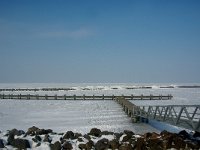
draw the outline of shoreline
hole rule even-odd
[[[135,149],[139,150],[146,149],[180,149],[180,148],[184,149],[188,148],[189,149],[200,149],[200,132],[189,133],[184,130],[180,131],[179,133],[175,133],[169,132],[165,130],[158,134],[154,132],[149,132],[142,134],[136,134],[130,130],[124,130],[123,132],[117,133],[118,132],[102,131],[97,128],[91,128],[90,132],[85,134],[77,133],[71,131],[67,131],[63,133],[57,133],[50,129],[42,129],[34,126],[29,128],[26,132],[22,130],[13,129],[9,130],[5,133],[0,133],[0,148],[5,149],[11,149],[15,148],[24,149],[42,149],[49,150],[47,149],[56,150],[66,149],[70,150],[74,149],[78,150],[85,149],[87,150],[92,149],[96,150],[111,149],[128,150]]]

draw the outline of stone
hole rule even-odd
[[[126,143],[122,145],[119,147],[119,150],[132,150],[132,146],[129,144]]]
[[[41,135],[46,134],[45,130],[43,129],[37,129],[35,132],[36,135]]]
[[[82,142],[83,142],[83,139],[82,138],[78,138],[77,141]]]
[[[51,150],[61,150],[62,146],[61,148],[61,143],[58,141],[57,140],[54,144],[50,144],[50,146]]]
[[[33,138],[32,139],[33,141],[37,143],[37,142],[41,142],[42,140],[40,136],[38,135],[37,135]]]
[[[114,139],[110,141],[109,144],[111,149],[119,149],[119,145],[120,145],[118,140]]]
[[[75,133],[74,136],[75,140],[76,139],[82,136],[82,134],[80,133]]]
[[[47,133],[44,137],[43,142],[46,142],[51,143],[52,139],[51,138]]]
[[[195,132],[193,135],[194,139],[195,138],[199,137],[200,139],[200,132],[196,131]]]
[[[63,139],[75,139],[74,133],[71,131],[67,131],[65,135],[64,134]]]
[[[12,146],[17,148],[20,149],[24,149],[31,148],[30,145],[29,141],[25,139],[21,139],[17,138],[19,139],[14,139],[11,144]]]
[[[123,134],[124,133],[114,133],[114,134],[116,138],[116,140],[119,140],[120,138]]]
[[[37,143],[36,146],[37,147],[41,146],[41,143]]]
[[[135,135],[133,131],[128,130],[124,130],[124,133],[127,135],[133,137],[131,136]]]
[[[184,139],[191,139],[191,137],[189,133],[187,131],[183,130],[179,132],[178,135],[179,136],[183,138]]]
[[[63,149],[66,150],[72,150],[73,148],[71,143],[67,141],[63,144]]]
[[[77,146],[82,150],[85,150],[87,148],[86,144],[82,143]]]
[[[101,130],[96,128],[93,128],[91,129],[89,134],[94,136],[99,137],[101,134]]]
[[[173,138],[173,141],[176,149],[185,149],[186,145],[185,141],[180,137],[176,136]]]
[[[0,148],[4,148],[4,143],[2,139],[0,139]]]
[[[86,133],[83,137],[88,140],[91,140],[91,137],[87,134]]]
[[[143,137],[141,137],[137,139],[136,144],[136,149],[139,150],[146,150],[147,148],[146,149],[146,144]]]
[[[91,150],[94,145],[94,142],[90,140],[86,143],[86,148],[87,150]]]
[[[164,148],[162,140],[158,138],[150,138],[149,140],[148,138],[147,145],[150,149],[163,150]]]
[[[7,145],[11,145],[12,141],[13,143],[14,137],[15,135],[11,133],[11,134],[8,135],[7,143],[8,141]]]
[[[128,140],[132,138],[133,137],[129,135],[125,135],[122,140],[122,142],[127,142]]]
[[[98,141],[97,142],[94,146],[96,150],[104,150],[109,148],[109,143],[108,139],[104,138]]]
[[[34,126],[30,128],[29,128],[27,132],[26,131],[26,135],[30,135],[33,136],[37,133],[36,132],[39,128]]]
[[[13,134],[15,137],[15,135],[20,136],[26,133],[22,130],[13,129],[11,130],[10,130],[8,134]]]

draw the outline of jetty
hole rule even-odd
[[[0,94],[0,99],[12,99],[29,100],[113,100],[117,98],[118,97],[122,97],[127,100],[169,100],[173,98],[173,96],[169,94],[170,95],[132,95],[128,96],[122,95],[121,96],[117,95],[82,95],[56,95],[58,94],[53,95],[49,95],[45,94],[46,95],[32,94],[6,94],[2,93],[4,94]]]
[[[133,122],[143,121],[147,122],[150,120],[156,120],[156,121],[165,123],[179,127],[184,128],[195,131],[199,131],[200,133],[200,105],[166,105],[146,106],[138,106],[123,97],[116,97],[115,100],[117,102],[123,107],[123,109],[128,116],[132,118]]]

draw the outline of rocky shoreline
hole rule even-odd
[[[92,128],[89,133],[85,134],[77,133],[71,132],[73,131],[68,131],[64,133],[56,133],[52,131],[54,130],[48,129],[41,129],[37,127],[33,126],[26,131],[14,129],[10,130],[5,133],[0,133],[0,149],[6,150],[17,149],[37,149],[64,150],[80,149],[81,150],[92,150],[90,149],[99,150],[103,150],[108,149],[115,150],[113,149],[126,150],[134,150],[132,149],[141,150],[152,150],[175,149],[200,149],[200,132],[194,132],[193,134],[189,133],[184,130],[178,133],[171,133],[167,131],[163,131],[159,134],[154,132],[152,133],[146,133],[142,135],[134,134],[132,131],[126,130],[123,131],[125,132],[117,133],[106,131],[102,131],[96,128]]]

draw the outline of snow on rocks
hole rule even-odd
[[[184,130],[178,133],[171,133],[167,131],[163,131],[159,134],[154,132],[149,132],[142,135],[138,135],[133,132],[128,130],[123,130],[125,131],[121,133],[117,133],[106,131],[102,131],[96,128],[92,128],[89,133],[83,135],[80,133],[75,133],[72,131],[68,131],[65,133],[56,133],[49,129],[41,129],[37,127],[33,126],[34,127],[29,128],[27,132],[21,130],[13,129],[4,133],[0,133],[0,149],[6,150],[17,149],[24,149],[47,150],[92,150],[90,149],[99,150],[103,150],[107,149],[114,150],[116,149],[121,150],[127,150],[138,149],[136,150],[151,149],[161,150],[164,149],[200,149],[200,133],[196,132],[192,134],[187,132]]]

